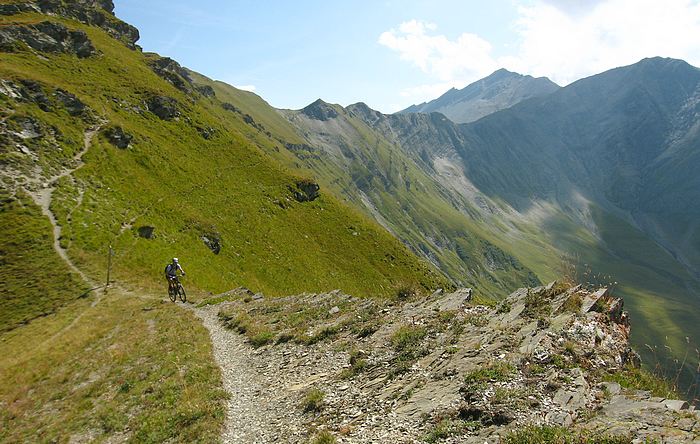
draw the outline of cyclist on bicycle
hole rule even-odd
[[[178,269],[184,277],[185,273],[179,263],[178,258],[173,258],[171,263],[168,264],[165,269],[165,276],[168,281],[169,289],[172,289],[177,281],[177,275]]]

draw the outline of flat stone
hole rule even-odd
[[[585,297],[582,303],[581,310],[582,314],[588,313],[594,307],[597,302],[608,294],[608,288],[604,288],[586,296]]]
[[[601,385],[606,388],[607,388],[607,391],[612,395],[619,395],[622,389],[620,385],[621,384],[619,384],[615,382],[606,382]]]
[[[685,401],[681,400],[666,400],[662,402],[668,409],[676,411],[687,410],[689,406],[689,403]]]

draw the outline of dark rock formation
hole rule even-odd
[[[53,94],[56,99],[64,106],[70,115],[75,116],[83,115],[87,109],[86,105],[82,102],[74,95],[61,89],[57,89]]]
[[[211,86],[207,85],[200,85],[202,86],[197,86],[196,89],[200,94],[206,97],[215,97],[215,92],[213,88]]]
[[[296,190],[290,187],[290,191],[292,191],[294,198],[299,202],[309,202],[317,199],[320,195],[319,191],[321,187],[316,183],[309,180],[301,180],[296,183]]]
[[[239,109],[234,105],[230,103],[226,102],[223,102],[222,105],[223,108],[228,111],[237,113],[241,113],[240,109]]]
[[[18,14],[28,12],[40,12],[40,9],[35,5],[31,3],[18,3],[14,4],[0,4],[0,15],[6,16]]]
[[[132,49],[136,49],[135,43],[139,38],[139,33],[136,28],[114,17],[114,3],[110,0],[73,0],[69,1],[53,0],[37,0],[5,5],[0,5],[0,15],[12,15],[27,12],[40,12],[64,17],[80,21],[85,24],[102,28],[115,38],[123,42]]]
[[[139,236],[146,239],[154,239],[155,237],[155,227],[151,226],[142,226],[137,229],[137,231]]]
[[[165,96],[154,96],[146,100],[146,106],[148,110],[163,120],[168,120],[168,121],[180,116],[180,113],[177,106],[177,102],[175,99]]]
[[[213,253],[218,255],[220,253],[222,246],[220,234],[216,233],[206,233],[202,235],[201,234],[201,238],[204,243]]]
[[[185,69],[178,63],[172,59],[167,57],[160,57],[150,61],[149,64],[155,73],[170,83],[178,89],[190,95],[193,92],[192,81],[186,69]]]
[[[22,48],[22,43],[37,51],[51,53],[63,53],[74,54],[81,58],[89,57],[98,54],[85,32],[77,30],[70,30],[60,23],[45,21],[37,24],[9,26],[0,28],[0,51],[9,52],[14,52]]]
[[[105,134],[107,138],[110,143],[118,148],[123,149],[128,148],[130,143],[133,139],[132,135],[126,132],[120,127],[116,126],[117,127],[112,127],[105,130]]]
[[[51,102],[45,93],[41,85],[35,81],[29,80],[21,80],[20,82],[21,86],[16,89],[21,97],[25,101],[34,103],[42,110],[48,112],[52,110],[52,106]]]
[[[318,120],[325,121],[329,120],[338,116],[338,112],[329,104],[319,99],[314,102],[301,110],[302,113],[313,119]]]

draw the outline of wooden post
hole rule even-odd
[[[112,262],[113,250],[111,244],[109,247],[108,259],[107,276],[106,287],[109,287],[110,283],[111,266]]]

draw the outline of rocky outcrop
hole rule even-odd
[[[390,302],[355,298],[339,291],[255,300],[249,296],[232,294],[233,302],[223,303],[218,312],[224,325],[246,335],[256,358],[251,361],[251,371],[257,371],[271,390],[256,401],[282,407],[269,409],[270,421],[304,423],[342,435],[346,442],[418,442],[435,433],[452,443],[500,442],[510,431],[533,425],[565,426],[570,434],[633,436],[643,442],[695,442],[700,436],[699,414],[688,403],[638,389],[625,388],[612,381],[619,375],[634,370],[639,360],[629,345],[629,326],[626,316],[610,317],[622,304],[605,289],[594,291],[553,283],[546,286],[520,289],[496,305],[479,305],[467,289],[445,294],[439,291],[424,299],[402,302]],[[310,415],[297,406],[310,389],[320,390],[325,396],[320,412]],[[307,437],[296,428],[289,442],[306,442]]]
[[[178,110],[177,101],[171,97],[163,96],[152,96],[146,100],[146,108],[152,113],[162,120],[166,120],[167,121],[172,120],[180,116],[180,111]]]
[[[201,234],[201,238],[204,243],[214,254],[218,255],[220,252],[222,247],[222,243],[220,234],[215,232],[208,233]]]
[[[70,30],[60,23],[45,21],[36,24],[7,26],[0,28],[0,50],[6,52],[13,52],[22,49],[23,44],[37,51],[48,53],[59,53],[74,54],[81,58],[93,56],[98,53],[85,32],[78,30]]]
[[[47,14],[60,16],[80,21],[85,24],[102,28],[115,38],[123,42],[132,49],[138,48],[135,44],[139,37],[139,33],[136,28],[114,17],[114,3],[110,0],[74,0],[70,1],[52,0],[37,0],[35,1],[26,1],[8,5],[0,5],[0,15],[12,15],[25,12],[39,12]]]
[[[308,202],[313,201],[319,197],[320,197],[320,186],[316,183],[312,181],[308,180],[299,180],[296,184],[296,188],[289,187],[295,199],[299,202]]]
[[[338,113],[336,109],[331,105],[319,99],[314,102],[301,110],[303,114],[311,118],[316,120],[327,121],[334,118],[338,117]]]
[[[122,149],[128,148],[130,144],[133,139],[132,135],[126,132],[119,126],[111,127],[105,130],[105,135],[110,143],[116,147]]]
[[[84,115],[87,111],[87,106],[74,95],[68,92],[61,89],[57,89],[52,95],[61,103],[68,113],[72,116],[80,116]]]
[[[151,58],[149,65],[155,73],[167,81],[179,90],[188,95],[196,98],[197,96],[210,97],[215,97],[215,92],[212,86],[206,85],[199,85],[195,84],[188,70],[172,59],[167,57],[161,57],[156,54],[148,54]]]
[[[155,227],[151,226],[140,226],[137,230],[139,237],[146,239],[154,239],[155,237]]]

